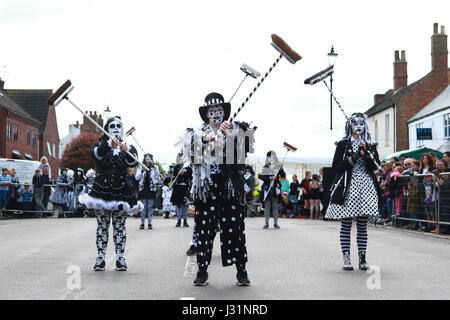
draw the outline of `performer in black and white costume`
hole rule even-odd
[[[367,224],[369,216],[375,216],[379,215],[380,191],[374,172],[376,166],[373,160],[369,157],[368,152],[372,153],[375,159],[379,163],[379,159],[376,147],[377,143],[371,140],[365,115],[358,113],[353,113],[346,124],[344,139],[338,140],[332,166],[336,174],[332,186],[330,196],[330,203],[325,218],[341,220],[341,228],[340,239],[344,260],[343,270],[353,270],[350,258],[350,239],[352,219],[356,219],[357,229],[357,238],[359,261],[359,269],[367,271],[368,265],[366,261],[367,239]]]
[[[183,147],[183,162],[193,163],[193,177],[191,195],[196,209],[194,229],[197,249],[197,263],[199,268],[194,284],[203,286],[207,284],[208,276],[207,269],[210,264],[216,227],[220,224],[221,253],[223,266],[229,266],[235,264],[237,269],[237,284],[242,286],[250,284],[245,267],[247,260],[244,219],[245,207],[245,152],[252,150],[254,140],[248,137],[244,139],[236,139],[240,133],[255,129],[250,128],[248,124],[235,122],[231,123],[226,121],[230,114],[231,104],[225,102],[223,96],[217,93],[211,93],[206,96],[204,105],[199,108],[200,115],[204,123],[201,127],[196,129],[188,128],[178,144]],[[233,141],[234,159],[227,159],[226,144]],[[244,156],[243,164],[238,164],[237,158],[239,154]],[[223,132],[223,136],[218,135],[219,129]]]
[[[261,176],[261,180],[264,182],[261,189],[265,198],[264,206],[264,210],[265,222],[263,228],[265,229],[269,228],[269,220],[270,214],[271,212],[274,220],[274,228],[279,229],[280,227],[278,223],[279,203],[281,196],[281,188],[280,175],[284,172],[282,168],[280,168],[281,165],[278,160],[274,151],[269,151],[266,155],[265,165],[262,170]],[[276,172],[280,169],[278,173]]]
[[[111,117],[106,123],[104,129],[116,139],[112,140],[104,134],[91,148],[91,155],[96,163],[96,173],[93,185],[87,192],[83,192],[79,197],[79,202],[85,205],[87,209],[95,209],[98,224],[97,231],[97,240],[98,256],[93,270],[99,271],[105,269],[105,257],[109,234],[109,227],[112,219],[116,258],[116,270],[121,271],[127,270],[124,254],[126,241],[126,230],[125,225],[127,214],[132,214],[142,210],[142,203],[137,201],[127,180],[127,171],[129,167],[133,167],[137,165],[136,161],[123,151],[128,150],[137,157],[137,151],[133,146],[126,143],[122,122],[120,117]]]
[[[181,227],[181,220],[183,219],[183,227],[189,227],[187,221],[189,205],[189,188],[191,183],[192,177],[192,168],[189,166],[183,166],[182,158],[182,154],[179,153],[176,160],[177,165],[175,167],[173,171],[173,176],[176,180],[173,184],[173,190],[172,195],[170,201],[175,206],[177,217],[177,222],[176,227]]]
[[[139,167],[136,173],[135,178],[139,183],[138,194],[138,199],[144,204],[144,208],[141,212],[141,222],[140,229],[145,229],[145,217],[148,216],[148,229],[153,229],[152,224],[153,208],[154,202],[156,198],[157,184],[160,174],[157,166],[154,163],[152,154],[145,154],[143,159],[143,163],[151,170],[148,171],[143,168]]]

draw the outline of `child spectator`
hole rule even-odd
[[[434,229],[432,221],[435,221],[434,203],[435,199],[433,182],[431,176],[425,176],[424,179],[424,190],[425,195],[423,201],[423,207],[426,217],[428,221],[428,225],[425,229],[424,231],[426,232],[430,232]]]
[[[47,157],[43,156],[42,158],[41,156],[40,162],[41,162],[38,168],[38,170],[39,168],[42,174],[44,170],[44,167],[48,167],[49,177],[50,180],[51,178],[51,168],[48,162],[48,161]]]
[[[22,198],[22,207],[24,215],[27,216],[31,214],[31,208],[33,195],[33,191],[31,190],[29,182],[24,184],[24,188],[21,192],[20,190],[20,195]]]

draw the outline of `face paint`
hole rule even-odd
[[[108,126],[107,131],[108,133],[116,138],[120,138],[121,139],[123,135],[123,127],[122,123],[119,119],[115,118]]]
[[[361,135],[364,133],[365,127],[365,119],[360,117],[357,117],[352,119],[351,118],[350,122],[352,129],[353,133],[355,133]]]
[[[219,124],[223,122],[224,118],[224,114],[223,107],[221,106],[213,106],[215,107],[210,107],[207,112],[207,117],[209,120],[210,124]]]

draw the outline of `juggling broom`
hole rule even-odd
[[[245,73],[245,75],[243,79],[229,100],[230,103],[231,101],[239,90],[247,78],[249,76],[255,79],[257,79],[260,75],[260,73],[254,69],[244,63],[239,69]]]
[[[47,103],[56,107],[63,99],[67,100],[69,102],[81,113],[90,121],[102,132],[111,139],[114,140],[116,139],[106,131],[94,120],[88,115],[84,113],[82,109],[77,106],[73,101],[69,99],[68,95],[72,91],[74,87],[69,79],[48,99]],[[125,153],[135,160],[138,163],[148,171],[150,170],[132,154],[126,149]]]
[[[283,145],[284,148],[286,148],[286,152],[283,159],[281,163],[282,164],[283,164],[288,153],[290,151],[294,152],[297,151],[297,148],[291,145],[286,142],[284,142]],[[273,186],[275,180],[271,179],[271,183],[264,197],[264,202],[269,194],[269,193]],[[279,172],[281,169],[281,164],[275,175],[278,176]]]

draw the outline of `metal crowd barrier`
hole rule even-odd
[[[11,213],[15,215],[27,214],[31,216],[32,215],[40,214],[41,216],[44,214],[48,214],[52,215],[61,213],[66,215],[73,216],[77,209],[79,204],[78,200],[79,190],[77,189],[81,189],[81,185],[84,189],[85,184],[79,184],[71,185],[72,189],[72,195],[70,195],[70,204],[66,206],[68,210],[61,210],[63,211],[56,210],[52,201],[51,197],[58,186],[55,182],[51,184],[44,184],[43,187],[49,187],[54,189],[50,191],[49,200],[48,204],[52,204],[54,210],[37,210],[35,207],[34,210],[25,210],[8,208],[9,204],[5,209],[0,211],[0,216],[6,213]],[[34,196],[34,189],[32,183],[15,183],[13,182],[9,185],[19,185],[18,189],[15,191],[20,193],[24,188],[25,185],[29,185],[33,192],[32,204],[35,199]],[[18,203],[23,205],[23,201],[18,201],[22,196],[17,199],[17,204]]]
[[[429,224],[435,226],[437,234],[440,234],[442,226],[446,226],[450,231],[450,180],[446,182],[450,177],[450,173],[440,173],[438,181],[433,173],[426,173],[426,174],[408,175],[399,175],[397,178],[397,188],[401,188],[401,190],[396,189],[404,197],[401,203],[402,207],[399,215],[397,215],[396,204],[398,196],[393,199],[392,204],[391,218],[394,227],[400,227],[401,221],[408,221],[411,223],[408,227],[412,228],[414,223],[418,228],[421,224],[426,227]],[[432,188],[434,200],[431,207],[434,212],[430,215],[435,217],[435,220],[428,220],[426,213],[424,199],[425,185],[420,185],[424,183],[424,178],[428,176],[432,178]],[[408,207],[416,207],[417,212],[409,212]],[[402,182],[403,178],[407,180],[407,183]],[[444,181],[441,187],[439,181]],[[413,214],[417,218],[412,218]],[[409,205],[407,201],[411,201]]]

